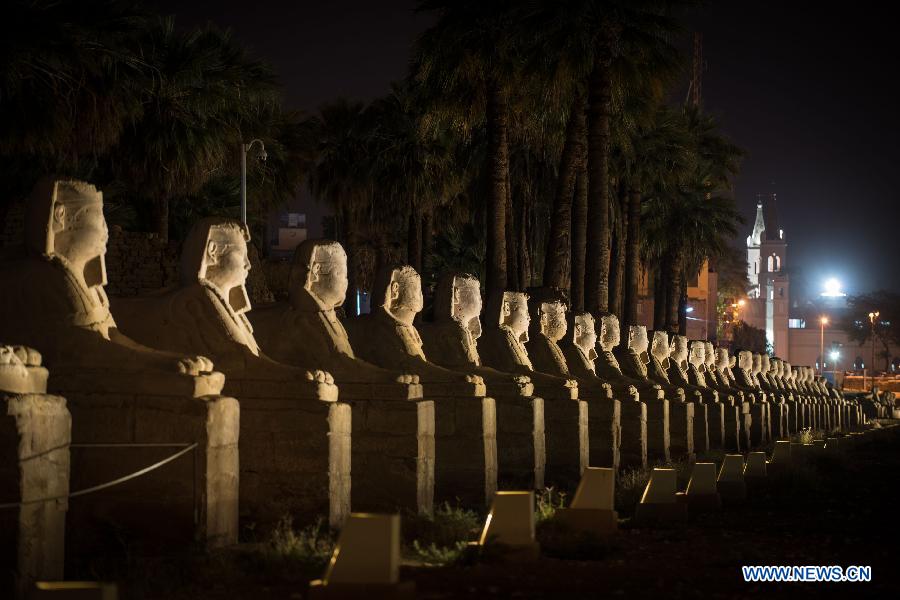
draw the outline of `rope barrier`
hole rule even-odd
[[[140,470],[114,480],[68,494],[39,499],[25,500],[21,502],[7,503],[0,504],[0,509],[14,508],[26,505],[53,501],[81,496],[115,486],[146,474],[173,461],[196,448],[199,443],[194,443],[184,447],[176,453],[160,461]],[[180,447],[184,444],[79,444],[78,447],[119,447],[123,446],[136,447]]]

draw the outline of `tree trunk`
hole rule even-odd
[[[611,220],[610,231],[610,266],[609,281],[608,304],[608,312],[621,316],[621,298],[622,280],[624,273],[624,262],[620,260],[622,254],[623,246],[622,223],[620,219]],[[618,268],[621,262],[623,269]]]
[[[526,289],[530,286],[531,280],[531,266],[530,262],[528,226],[529,213],[528,208],[530,203],[524,197],[520,202],[517,211],[517,232],[518,264],[519,272],[518,279],[522,289]]]
[[[666,330],[666,298],[665,285],[662,274],[663,270],[659,264],[654,273],[654,315],[653,324],[654,330]]]
[[[678,331],[680,335],[687,335],[687,279],[683,274],[680,278],[680,289],[678,305]]]
[[[569,287],[570,269],[572,206],[578,167],[583,151],[585,121],[584,98],[579,94],[574,99],[567,125],[565,139],[560,161],[551,219],[550,233],[546,249],[544,267],[543,286],[565,289]]]
[[[572,210],[572,242],[570,296],[571,308],[573,312],[584,312],[584,288],[587,212],[588,191],[587,174],[584,154],[583,152],[577,168],[575,192]]]
[[[491,298],[503,293],[507,285],[506,222],[507,187],[509,163],[507,134],[508,120],[506,95],[496,84],[490,90],[487,107],[488,147],[488,168],[489,186],[487,202],[486,279],[487,298]]]
[[[678,329],[678,308],[681,292],[681,269],[680,265],[681,261],[676,250],[671,253],[668,253],[665,261],[665,272],[664,277],[666,281],[666,330],[672,333],[676,333]]]
[[[623,321],[629,325],[637,325],[638,288],[640,273],[640,262],[639,258],[640,244],[640,220],[641,192],[634,190],[629,190],[627,200],[627,241],[625,247]]]
[[[609,119],[611,88],[608,52],[601,51],[601,55],[597,58],[590,78],[589,89],[588,124],[588,174],[589,192],[585,279],[585,302],[587,310],[597,317],[608,310],[609,260],[610,255],[609,240],[609,149],[610,127]]]
[[[428,271],[428,258],[431,252],[433,238],[432,229],[432,215],[429,209],[422,213],[420,234],[421,236],[421,264],[423,272]],[[428,279],[430,282],[430,272],[428,272]]]
[[[516,207],[521,201],[521,197],[515,204],[507,170],[507,177],[506,230],[507,275],[507,289],[518,291],[522,291],[521,282],[519,275],[518,244],[517,240],[518,236],[518,231],[516,219],[517,213]]]
[[[407,250],[407,263],[415,269],[421,276],[422,242],[421,212],[417,210],[413,209],[410,213],[408,221]]]
[[[156,198],[153,207],[153,213],[154,227],[159,239],[166,243],[169,241],[169,206],[170,202],[168,197],[162,196]]]

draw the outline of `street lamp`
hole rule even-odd
[[[246,173],[247,167],[246,163],[247,153],[250,151],[254,144],[259,143],[260,149],[256,156],[257,159],[263,162],[267,160],[267,155],[263,141],[257,138],[248,143],[241,143],[241,221],[245,226],[247,223],[247,177]]]
[[[872,348],[872,354],[871,352],[872,360],[871,366],[872,370],[872,390],[874,393],[875,379],[875,321],[880,314],[880,311],[875,311],[868,314],[870,321],[871,326]]]
[[[824,364],[825,360],[824,351],[824,331],[825,325],[829,324],[829,320],[825,315],[820,318],[821,329],[820,342],[820,353],[819,372],[820,376],[824,374]]]

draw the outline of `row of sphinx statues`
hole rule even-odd
[[[852,427],[859,414],[846,398],[808,368],[744,351],[736,357],[710,343],[631,325],[622,344],[617,316],[568,312],[564,298],[553,290],[509,291],[483,304],[478,280],[467,273],[445,273],[436,285],[433,318],[424,322],[422,280],[410,265],[385,268],[375,281],[372,314],[341,320],[336,312],[347,292],[347,257],[340,243],[309,239],[298,247],[291,266],[288,301],[252,308],[245,285],[249,269],[247,228],[228,218],[205,218],[195,224],[182,247],[178,286],[141,297],[112,300],[104,293],[107,233],[100,190],[80,181],[49,180],[38,185],[27,205],[24,249],[0,262],[0,340],[37,349],[50,371],[49,390],[73,401],[73,440],[115,438],[107,401],[100,416],[96,398],[128,396],[135,405],[177,395],[209,404],[230,396],[238,400],[240,417],[207,416],[205,422],[240,431],[240,477],[236,460],[228,468],[232,481],[216,476],[219,499],[240,495],[240,512],[326,511],[335,525],[351,510],[389,508],[393,504],[430,512],[435,496],[484,503],[499,485],[539,486],[575,481],[584,467],[635,464],[724,447],[742,451],[804,428]]]

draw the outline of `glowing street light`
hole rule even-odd
[[[847,295],[841,291],[841,284],[839,280],[835,278],[830,278],[825,281],[824,287],[825,289],[821,295],[825,297],[842,297]]]

